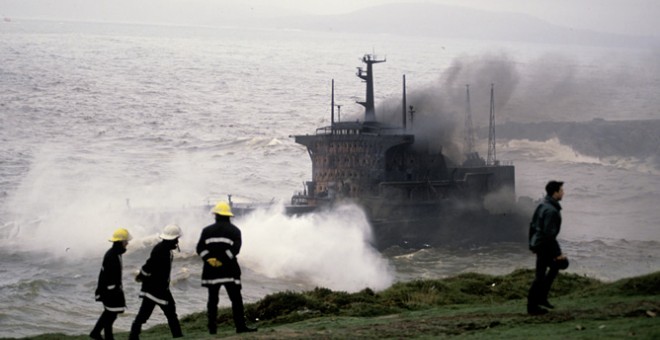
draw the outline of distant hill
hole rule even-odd
[[[650,37],[628,36],[574,29],[551,24],[529,15],[513,13],[493,12],[429,3],[408,3],[404,4],[389,4],[371,7],[347,14],[319,16],[295,16],[283,18],[273,18],[265,20],[264,24],[275,27],[343,32],[355,32],[468,39],[519,41],[547,43],[604,45],[639,46],[660,46],[660,40]]]
[[[530,15],[514,13],[494,12],[430,3],[394,3],[370,7],[350,13],[334,15],[302,15],[300,11],[283,8],[273,1],[265,0],[232,0],[212,1],[194,0],[184,1],[142,0],[98,0],[94,1],[72,0],[0,0],[2,16],[14,19],[27,19],[160,24],[279,28],[324,31],[388,34],[497,41],[517,41],[546,43],[660,47],[660,38],[621,35],[574,29],[551,24]]]

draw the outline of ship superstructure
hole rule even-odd
[[[512,205],[515,200],[515,171],[513,165],[503,165],[494,160],[489,165],[475,152],[470,152],[462,166],[454,166],[455,162],[447,160],[440,147],[416,140],[416,135],[406,128],[405,84],[402,126],[393,126],[378,121],[374,101],[373,64],[384,62],[373,55],[365,55],[362,59],[367,69],[359,68],[356,75],[366,83],[366,100],[358,103],[364,106],[365,112],[363,121],[335,121],[334,108],[334,81],[333,89],[331,125],[317,129],[314,135],[295,135],[295,142],[305,146],[312,162],[312,180],[305,183],[305,191],[292,196],[291,212],[311,210],[341,201],[350,201],[360,205],[366,212],[372,224],[378,247],[429,238],[429,233],[441,238],[450,237],[445,233],[456,226],[457,219],[466,214],[473,216],[486,212],[486,196],[498,192],[498,206]],[[408,115],[414,110],[411,105]]]

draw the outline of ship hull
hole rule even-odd
[[[468,246],[481,245],[499,242],[526,242],[529,222],[534,206],[530,198],[523,198],[504,211],[489,211],[481,204],[462,201],[401,202],[380,200],[342,201],[342,203],[352,202],[363,209],[371,227],[371,244],[379,251],[395,246],[416,249],[443,246]],[[292,215],[306,214],[321,210],[332,209],[332,204],[328,203],[316,206],[304,205],[287,206],[286,213]]]
[[[461,247],[482,245],[500,242],[522,242],[526,241],[527,225],[530,217],[518,212],[495,214],[483,211],[468,211],[452,212],[439,216],[413,216],[394,219],[371,221],[373,233],[373,246],[380,250],[395,246],[418,249],[430,247],[449,246],[457,246]]]

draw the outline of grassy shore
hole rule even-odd
[[[396,284],[380,293],[367,289],[356,293],[336,292],[322,288],[300,293],[282,292],[266,296],[258,302],[246,305],[246,315],[259,329],[258,333],[235,334],[230,309],[221,309],[218,319],[219,327],[217,336],[210,336],[206,330],[206,317],[204,312],[184,316],[181,320],[185,337],[191,339],[235,338],[240,339],[352,339],[417,338],[424,339],[454,337],[477,339],[555,339],[559,338],[580,339],[660,339],[660,319],[656,316],[660,311],[660,272],[608,283],[573,274],[560,274],[553,286],[549,300],[557,307],[547,315],[531,317],[526,314],[526,293],[533,276],[532,270],[517,270],[507,275],[497,276],[470,273],[440,280],[422,280]],[[171,339],[168,326],[158,325],[143,331],[141,339]],[[31,339],[87,339],[87,336],[67,336],[60,334],[44,334]],[[115,338],[127,338],[127,334],[118,333]]]

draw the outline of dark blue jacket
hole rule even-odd
[[[143,298],[148,298],[160,305],[167,305],[172,296],[169,288],[170,284],[170,277],[173,259],[172,250],[176,248],[177,242],[170,240],[163,240],[154,247],[147,261],[142,267],[138,276],[142,282],[142,288],[139,296]]]
[[[530,224],[529,233],[529,249],[538,254],[549,256],[556,257],[562,254],[561,249],[556,239],[560,231],[562,219],[560,213],[561,207],[558,201],[547,195],[536,209]]]
[[[236,257],[239,253],[242,245],[241,231],[226,218],[219,217],[214,224],[208,226],[203,229],[196,249],[204,261],[202,277],[202,286],[207,286],[228,283],[240,284],[241,270]],[[208,264],[206,260],[210,258],[215,258],[223,264],[218,267],[214,267]]]
[[[95,296],[96,300],[102,302],[105,309],[112,312],[122,313],[126,310],[126,305],[122,282],[122,255],[126,250],[120,242],[114,242],[113,245],[105,254],[99,276]]]

